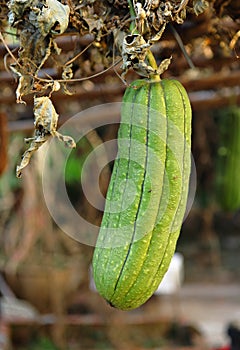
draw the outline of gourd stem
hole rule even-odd
[[[130,29],[132,33],[137,34],[139,34],[138,33],[135,22],[136,15],[132,0],[128,0],[129,10],[131,17],[132,20],[130,24]],[[150,49],[149,48],[147,54],[146,58],[147,62],[151,67],[157,71],[158,67],[154,56]],[[152,80],[156,81],[160,81],[160,77],[157,73],[152,75]]]
[[[150,49],[149,49],[147,53],[147,57],[146,58],[147,62],[151,67],[157,71],[158,69],[158,67],[154,56]],[[160,75],[156,73],[151,76],[151,80],[155,81],[159,81],[161,80]]]

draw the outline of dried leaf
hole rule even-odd
[[[101,32],[101,31],[104,26],[104,17],[105,9],[101,9],[102,1],[100,1],[97,6],[99,13],[96,13],[95,9],[96,7],[90,5],[88,6],[83,7],[81,10],[81,15],[85,22],[87,23],[89,32],[90,33],[94,32],[96,30],[97,32]]]
[[[27,143],[31,142],[30,147],[24,152],[20,165],[16,167],[16,175],[19,179],[21,177],[22,173],[22,169],[26,167],[29,163],[32,155],[35,151],[37,151],[40,146],[47,141],[47,137],[46,136],[43,138],[40,136],[35,136],[35,137],[27,139],[25,139],[26,144]]]
[[[68,65],[63,67],[62,78],[62,79],[67,80],[73,78],[72,64],[70,64]]]
[[[16,101],[17,103],[21,103],[26,104],[26,102],[22,100],[22,96],[26,95],[26,94],[30,93],[31,87],[31,82],[32,78],[30,76],[26,75],[21,75],[19,79],[18,85],[16,91]]]
[[[75,142],[72,138],[72,137],[60,134],[60,133],[56,131],[55,134],[55,136],[59,139],[57,140],[63,141],[66,147],[70,148],[74,148],[76,147],[76,143]]]
[[[24,12],[29,9],[36,6],[35,5],[39,2],[36,0],[10,0],[8,3],[9,10],[8,19],[10,25],[13,26],[15,22],[21,19],[23,19]]]
[[[54,0],[46,0],[46,6],[42,8],[41,12],[38,14],[37,19],[38,23],[38,27],[41,33],[44,37],[50,33],[54,35],[58,35],[63,33],[67,28],[68,26],[70,9],[68,5],[64,5],[59,2],[60,1]]]
[[[56,131],[57,127],[58,119],[58,115],[49,97],[44,96],[42,97],[34,97],[34,114],[35,120],[34,124],[35,128],[34,136],[31,138],[25,139],[26,142],[30,144],[29,148],[25,151],[22,157],[22,160],[19,166],[17,166],[16,173],[16,177],[21,177],[22,170],[29,164],[31,158],[33,153],[52,136],[56,136],[59,140],[64,142],[67,147],[74,148],[76,147],[75,141],[69,136],[65,136]]]
[[[193,7],[194,11],[197,16],[205,11],[209,6],[209,1],[203,0],[194,0],[193,3]]]
[[[172,58],[172,55],[171,57],[163,60],[160,64],[158,68],[158,74],[161,75],[167,70],[171,62]]]

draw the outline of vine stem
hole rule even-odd
[[[135,23],[136,14],[135,11],[132,0],[128,0],[129,10],[131,18],[130,29],[131,32],[133,33],[137,33],[137,31]]]

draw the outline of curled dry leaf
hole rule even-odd
[[[38,22],[38,26],[40,30],[42,35],[45,36],[49,34],[50,33],[54,35],[58,35],[64,33],[68,26],[69,16],[70,10],[68,5],[64,5],[59,2],[60,1],[54,0],[46,0],[46,7],[43,7],[37,17]]]
[[[67,147],[74,148],[76,147],[75,141],[69,136],[65,136],[57,132],[58,115],[49,97],[43,96],[45,97],[34,97],[34,115],[35,119],[34,126],[35,128],[34,137],[25,139],[26,142],[30,144],[29,148],[24,152],[20,165],[16,168],[16,176],[21,178],[22,169],[26,167],[29,163],[33,153],[38,150],[40,146],[44,144],[51,136],[56,136],[59,140],[64,142]]]

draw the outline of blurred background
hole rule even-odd
[[[193,111],[192,153],[196,168],[196,192],[191,209],[183,224],[175,255],[167,275],[154,296],[144,305],[136,310],[124,312],[113,309],[95,291],[91,275],[91,263],[93,248],[75,240],[62,231],[49,214],[42,191],[41,174],[42,155],[40,151],[34,154],[21,179],[16,178],[15,171],[27,146],[23,138],[33,136],[33,97],[30,93],[23,98],[28,104],[16,104],[16,94],[17,82],[6,68],[6,61],[10,59],[5,43],[16,56],[20,43],[15,32],[6,30],[4,42],[0,45],[0,269],[0,350],[115,349],[133,350],[150,349],[240,349],[240,282],[240,129],[239,10],[219,1],[214,9],[222,15],[216,19],[211,10],[197,17],[190,17],[184,24],[167,27],[160,44],[154,45],[153,52],[158,60],[173,55],[171,67],[164,73],[164,78],[173,77],[181,81],[189,94]],[[79,112],[95,106],[121,101],[125,86],[119,77],[120,64],[102,74],[68,86],[70,93],[60,90],[51,95],[58,115],[60,125]],[[91,205],[83,192],[80,179],[85,160],[95,147],[117,138],[119,115],[113,115],[113,122],[92,130],[83,137],[71,152],[66,165],[65,175],[67,192],[72,204],[78,213],[87,221],[97,225],[101,223],[102,211]],[[81,36],[70,34],[55,39],[62,53],[45,61],[42,71],[57,78],[61,64],[86,48],[92,39],[89,35]],[[107,40],[99,47],[92,45],[76,60],[74,69],[76,76],[85,77],[105,70],[108,63],[106,54]],[[104,197],[107,190],[113,164],[112,160],[102,169],[99,179],[99,187]],[[179,34],[194,67],[190,69],[174,32]],[[91,169],[96,169],[93,158],[84,180],[91,188],[93,181]],[[127,76],[128,83],[138,76],[131,70]],[[98,116],[99,120],[105,118],[103,109]],[[84,227],[79,227],[81,234],[87,234]]]

